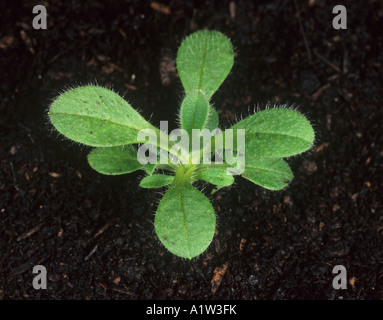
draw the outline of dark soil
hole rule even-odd
[[[203,4],[180,1],[151,2],[147,1],[44,1],[48,12],[48,30],[33,30],[32,25],[34,1],[11,0],[0,3],[0,70],[2,78],[0,88],[0,299],[383,299],[383,245],[382,174],[383,144],[382,131],[383,71],[383,3],[378,0],[341,2],[347,9],[347,30],[334,30],[332,24],[334,3],[322,0],[298,1],[299,19],[293,0],[277,1],[207,1]],[[312,150],[289,160],[296,177],[287,189],[277,192],[267,191],[242,179],[210,197],[217,214],[217,232],[211,245],[204,254],[190,261],[180,259],[166,251],[155,235],[153,221],[160,194],[137,187],[142,173],[115,177],[98,174],[89,167],[86,158],[89,148],[62,140],[49,125],[46,112],[51,100],[63,89],[80,84],[95,83],[114,88],[156,125],[162,120],[170,120],[175,125],[176,115],[182,95],[182,85],[172,71],[172,61],[183,38],[192,32],[204,28],[219,30],[230,36],[235,46],[236,60],[231,74],[213,98],[224,126],[234,120],[233,115],[250,114],[256,106],[263,110],[268,104],[288,104],[299,108],[316,127],[316,144]],[[32,268],[39,263],[47,268],[48,290],[34,290]],[[347,290],[334,290],[332,268],[343,264],[347,270]]]

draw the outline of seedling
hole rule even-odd
[[[234,57],[232,44],[226,36],[216,31],[203,30],[192,34],[183,41],[177,53],[177,70],[185,91],[179,114],[181,129],[169,134],[166,128],[158,128],[149,123],[118,94],[106,88],[91,85],[74,88],[58,96],[51,105],[48,113],[51,123],[64,136],[74,141],[94,147],[88,156],[90,167],[103,174],[116,175],[124,174],[143,169],[147,174],[139,185],[144,188],[157,188],[169,186],[159,203],[154,220],[155,231],[162,244],[175,255],[190,259],[203,253],[211,242],[215,231],[216,219],[214,209],[207,197],[192,184],[201,179],[220,188],[233,184],[235,175],[239,175],[255,184],[270,190],[280,190],[286,187],[293,178],[292,170],[283,158],[299,154],[311,148],[314,140],[314,132],[308,120],[297,111],[287,108],[272,108],[252,114],[223,131],[219,129],[218,114],[209,101],[232,69]]]

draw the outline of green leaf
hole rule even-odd
[[[226,36],[219,32],[215,31],[202,30],[189,35],[182,43],[177,54],[177,67],[180,78],[186,93],[196,90],[202,90],[209,99],[222,83],[229,73],[232,67],[234,59],[233,48],[231,42]]]
[[[154,174],[156,175],[146,176],[140,183],[140,187],[145,188],[160,188],[169,185],[173,182],[175,176],[171,176],[162,174]]]
[[[98,147],[108,147],[144,142],[146,141],[138,141],[137,135],[140,130],[148,128],[158,130],[149,123],[119,95],[108,89],[97,86],[83,86],[67,91],[54,100],[48,113],[50,119],[55,128],[67,138],[86,145]]]
[[[217,111],[212,107],[210,107],[209,111],[209,115],[205,125],[205,128],[211,131],[218,128],[219,124],[219,117]]]
[[[190,139],[192,136],[192,129],[198,129],[202,130],[205,126],[209,113],[209,102],[203,93],[199,91],[193,91],[186,95],[186,96],[182,103],[180,112],[181,124],[182,128],[188,132]]]
[[[287,162],[281,159],[264,159],[250,158],[246,157],[245,170],[241,177],[247,179],[260,186],[270,190],[280,190],[286,187],[293,178],[293,174]]]
[[[211,242],[214,235],[216,219],[213,207],[205,195],[198,190],[189,183],[182,184],[173,184],[167,191],[161,201],[156,212],[154,224],[156,232],[160,240],[166,248],[174,254],[178,256],[190,259],[204,252]]]
[[[158,165],[158,162],[152,164],[148,162],[148,163],[144,165],[143,169],[145,170],[148,175],[152,175]],[[158,161],[159,149],[158,147],[154,145],[148,144],[146,147],[153,155],[157,157],[156,161]],[[138,161],[140,162],[145,160],[144,159],[140,159],[140,157],[137,153],[137,159],[142,161]],[[149,157],[146,161],[150,161]]]
[[[119,175],[129,173],[143,168],[145,166],[138,162],[137,157],[137,150],[135,146],[131,145],[122,146],[105,148],[95,148],[89,153],[88,158],[89,163],[92,168],[100,173],[108,175]]]
[[[158,164],[149,164],[149,163],[145,165],[144,166],[143,168],[147,174],[152,175],[156,168]]]
[[[234,130],[234,141],[236,144],[236,129],[245,129],[246,147],[246,153],[257,158],[281,158],[299,154],[311,148],[314,140],[314,132],[308,120],[301,114],[293,110],[285,108],[274,108],[258,112],[242,120],[230,128]]]
[[[219,187],[223,187],[231,185],[234,181],[234,177],[229,173],[228,173],[226,169],[212,168],[210,169],[208,168],[200,172],[198,172],[196,178],[199,180],[203,180],[212,184],[219,186]]]

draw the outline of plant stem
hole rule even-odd
[[[176,171],[176,174],[173,183],[173,185],[181,185],[192,181],[191,177],[196,167],[196,165],[193,165],[189,167],[181,166],[179,166]]]

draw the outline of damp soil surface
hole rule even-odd
[[[334,29],[332,24],[334,3],[325,0],[295,1],[209,1],[196,3],[179,1],[14,1],[1,2],[0,43],[0,299],[321,299],[383,299],[383,241],[382,174],[383,144],[382,132],[383,70],[383,5],[381,1],[342,1],[347,10],[347,29]],[[200,185],[211,200],[217,215],[216,234],[207,251],[191,261],[178,258],[167,251],[155,235],[153,223],[156,207],[165,189],[152,191],[137,187],[143,173],[118,176],[104,176],[92,170],[85,160],[90,148],[66,141],[51,128],[46,112],[51,101],[66,88],[92,83],[114,88],[156,126],[162,120],[169,120],[174,129],[177,125],[177,111],[184,92],[173,65],[177,50],[184,36],[201,29],[219,30],[230,37],[235,47],[235,63],[231,73],[212,100],[219,113],[222,126],[227,127],[239,117],[271,106],[286,105],[296,108],[308,117],[316,131],[315,146],[309,151],[288,161],[296,177],[285,190],[274,192],[260,188],[243,179],[237,178],[235,184],[212,195],[209,186]],[[48,11],[47,29],[36,30],[32,27],[33,7],[42,3]],[[47,270],[47,290],[34,290],[32,268],[42,264]],[[333,288],[333,267],[343,265],[347,271],[347,289],[337,290]]]

